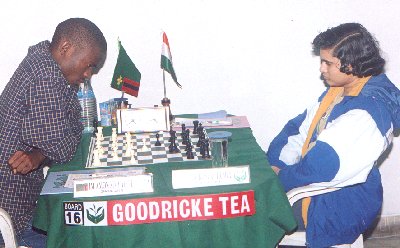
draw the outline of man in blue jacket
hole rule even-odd
[[[357,23],[346,23],[320,33],[313,41],[313,50],[315,55],[320,56],[320,71],[325,82],[329,86],[314,105],[307,108],[304,112],[288,122],[283,129],[271,143],[267,153],[267,158],[273,169],[278,175],[286,191],[308,185],[340,188],[340,190],[316,196],[302,201],[302,214],[306,232],[307,247],[327,247],[336,245],[353,243],[372,223],[380,211],[382,203],[382,187],[380,174],[376,166],[378,159],[391,143],[394,129],[400,128],[400,92],[383,73],[385,61],[381,56],[377,41],[372,36],[363,26]]]

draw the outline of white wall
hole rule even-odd
[[[165,31],[169,38],[176,72],[183,89],[177,88],[168,76],[167,81],[167,95],[172,101],[173,114],[190,113],[200,113],[224,109],[235,115],[247,115],[258,142],[263,149],[267,149],[269,143],[287,121],[304,110],[305,106],[316,99],[325,88],[319,78],[319,58],[311,56],[311,41],[321,31],[344,22],[360,22],[376,36],[387,60],[387,73],[394,83],[400,87],[400,58],[399,54],[400,40],[400,2],[393,0],[355,0],[351,1],[341,0],[256,0],[250,1],[222,0],[164,1],[158,0],[136,1],[60,1],[56,0],[22,1],[3,1],[0,5],[0,89],[4,88],[15,69],[26,53],[29,46],[46,39],[51,39],[55,26],[61,21],[71,17],[84,17],[93,21],[103,30],[109,46],[108,57],[103,69],[92,80],[98,102],[121,96],[119,92],[109,87],[118,52],[117,43],[118,36],[142,75],[139,98],[130,97],[130,101],[135,106],[151,106],[159,103],[163,97],[162,72],[159,67],[161,50],[161,30]],[[392,152],[381,168],[385,189],[383,215],[400,214],[400,196],[397,192],[399,175],[400,144],[397,138]]]

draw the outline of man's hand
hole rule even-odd
[[[277,174],[275,175],[278,175],[280,170],[282,170],[280,168],[275,166],[271,166],[272,170]]]
[[[20,151],[16,151],[11,157],[8,162],[10,167],[14,174],[20,173],[21,174],[27,174],[37,169],[44,160],[45,158],[38,149],[34,149],[33,151],[29,152]]]

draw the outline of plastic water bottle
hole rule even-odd
[[[81,117],[81,121],[84,127],[83,133],[90,133],[94,131],[94,120],[98,121],[97,120],[97,105],[96,100],[93,89],[91,85],[90,80],[85,80],[85,82],[80,85],[80,88],[78,92],[78,98],[80,102],[82,109]]]

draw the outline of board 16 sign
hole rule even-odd
[[[119,225],[129,225],[147,223],[176,221],[197,220],[204,220],[230,218],[252,215],[256,213],[254,195],[254,190],[247,191],[215,194],[167,197],[144,198],[136,199],[86,202],[64,202],[64,208],[65,224],[70,225],[98,226]]]

